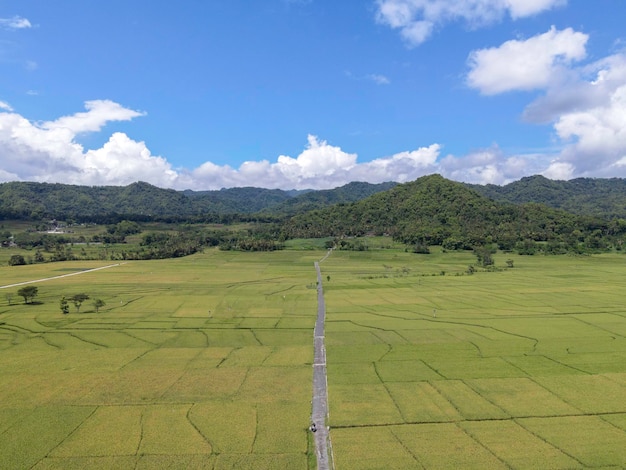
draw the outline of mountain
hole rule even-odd
[[[397,185],[397,183],[389,182],[377,184],[373,184],[361,182],[353,182],[341,187],[329,190],[324,190],[308,191],[285,200],[282,203],[265,208],[262,212],[270,212],[275,214],[292,215],[318,209],[335,204],[353,202],[363,199],[377,193],[386,191]]]
[[[215,191],[179,191],[159,188],[144,182],[138,182],[125,186],[88,186],[27,182],[0,183],[0,219],[29,219],[56,218],[62,220],[93,220],[114,214],[137,218],[180,218],[204,216],[208,214],[253,214],[262,212],[266,215],[281,214],[291,214],[314,207],[318,208],[341,201],[355,201],[389,188],[393,183],[374,184],[364,183],[352,183],[336,189],[324,191],[288,191],[248,187],[224,189]]]
[[[525,177],[520,180],[503,186],[491,185],[466,185],[479,193],[496,201],[507,202],[518,204],[532,202],[541,203],[576,214],[626,218],[626,179],[618,178],[603,179],[599,178],[579,178],[567,181],[550,180],[542,176],[535,176]]]
[[[509,247],[517,242],[525,240],[543,241],[571,235],[577,229],[586,232],[602,226],[602,221],[590,218],[584,219],[576,215],[540,204],[532,203],[518,205],[494,201],[462,183],[453,182],[438,175],[429,175],[409,183],[399,184],[388,190],[350,204],[340,204],[294,216],[285,225],[286,234],[291,237],[356,236],[366,234],[389,235],[407,244],[442,245],[454,248],[466,248],[496,241],[501,247]]]

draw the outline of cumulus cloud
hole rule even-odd
[[[477,28],[500,20],[507,15],[514,20],[534,15],[558,6],[565,5],[567,0],[413,0],[377,0],[376,20],[380,23],[399,30],[401,35],[410,47],[416,46],[427,40],[432,34],[435,28],[452,21],[463,21],[471,28]]]
[[[1,108],[6,112],[0,112],[0,181],[19,180],[54,182],[81,184],[127,184],[137,180],[137,175],[143,175],[158,185],[171,186],[174,175],[169,164],[162,158],[152,156],[143,142],[135,142],[122,133],[115,133],[101,149],[86,151],[75,139],[78,133],[100,130],[106,122],[132,119],[143,114],[126,108],[114,102],[104,100],[86,102],[87,112],[62,117],[54,121],[39,123],[30,121],[6,107]]]
[[[43,122],[40,127],[50,130],[57,129],[66,129],[74,134],[99,131],[108,121],[127,121],[139,116],[145,115],[144,113],[125,108],[119,104],[109,100],[92,100],[85,103],[86,112],[80,112],[70,116],[65,116],[53,121]]]
[[[107,122],[132,119],[145,114],[106,100],[86,102],[87,111],[44,122],[31,121],[14,111],[8,103],[0,102],[0,181],[27,181],[56,182],[84,185],[125,185],[140,180],[165,188],[202,190],[249,186],[286,189],[329,189],[355,181],[378,183],[386,181],[407,182],[427,174],[438,173],[453,180],[483,184],[504,184],[532,174],[541,174],[554,179],[568,179],[579,176],[626,176],[626,56],[613,56],[586,67],[588,81],[578,86],[599,87],[602,91],[580,105],[560,114],[553,123],[555,134],[564,144],[560,152],[507,155],[496,145],[460,156],[442,155],[442,147],[437,143],[380,157],[366,162],[359,162],[357,155],[310,134],[305,146],[296,156],[278,155],[275,160],[249,160],[236,167],[215,164],[208,161],[195,168],[174,168],[165,157],[153,155],[145,142],[137,141],[122,132],[114,132],[100,148],[86,149],[76,141],[77,135],[87,132],[101,132]]]
[[[378,183],[387,181],[408,182],[426,174],[439,173],[446,177],[460,181],[501,184],[547,169],[550,162],[533,156],[506,156],[495,146],[463,157],[441,156],[442,146],[436,143],[363,162],[358,162],[358,156],[313,135],[309,135],[302,151],[296,156],[280,155],[274,160],[246,161],[236,168],[228,165],[217,165],[208,161],[195,168],[173,168],[166,158],[152,154],[145,142],[136,141],[124,133],[114,132],[101,148],[86,149],[75,140],[79,133],[100,131],[107,122],[131,119],[145,114],[106,100],[86,102],[87,111],[41,123],[34,122],[14,112],[6,102],[0,109],[0,181],[25,181],[56,182],[81,185],[127,185],[139,179],[164,188],[202,190],[249,186],[286,189],[330,189],[355,181]]]
[[[0,18],[0,28],[7,29],[24,29],[33,27],[28,19],[17,16],[10,18]]]
[[[560,31],[553,27],[547,32],[530,38],[526,40],[514,40],[508,41],[498,47],[478,50],[471,52],[468,61],[470,68],[467,78],[467,82],[470,87],[478,89],[482,94],[491,95],[516,90],[527,90],[542,89],[553,83],[564,79],[567,75],[571,63],[585,58],[588,35],[575,31],[570,28]]]
[[[552,124],[557,139],[561,142],[563,149],[542,171],[545,176],[557,179],[569,179],[575,177],[593,176],[597,177],[626,176],[626,53],[621,52],[587,64],[578,64],[586,58],[586,44],[589,37],[570,28],[560,31],[553,27],[546,33],[535,36],[523,41],[517,40],[505,42],[502,46],[472,52],[468,61],[470,68],[467,78],[468,85],[488,95],[514,91],[539,90],[545,92],[529,104],[523,112],[524,119],[530,123]]]
[[[584,109],[565,113],[559,117],[554,126],[557,135],[568,144],[553,165],[560,167],[567,165],[575,175],[609,177],[617,176],[626,177],[626,80],[622,85],[609,92],[608,101],[601,98],[596,106],[592,105]]]
[[[440,148],[438,144],[379,158],[368,162],[360,163],[356,154],[347,152],[313,135],[308,136],[307,144],[297,156],[280,155],[272,162],[265,160],[244,162],[238,168],[206,162],[194,169],[173,168],[166,158],[152,154],[146,143],[134,140],[123,132],[113,133],[101,148],[86,149],[75,139],[80,133],[101,131],[107,122],[133,119],[144,114],[108,100],[96,100],[85,103],[87,110],[46,122],[32,121],[13,111],[7,103],[2,102],[0,109],[0,181],[32,181],[90,185],[125,185],[138,180],[146,181],[161,187],[198,190],[248,186],[289,189],[329,189],[355,181],[381,182],[390,180],[404,182],[436,171]]]
[[[618,53],[587,64],[579,64],[585,59],[588,36],[574,31],[570,28],[560,31],[552,28],[547,32],[522,41],[508,41],[498,47],[472,52],[469,61],[470,71],[467,77],[468,84],[482,93],[490,95],[521,90],[539,90],[545,92],[529,104],[523,112],[524,119],[530,123],[551,124],[562,149],[558,155],[552,157],[540,172],[549,178],[558,179],[570,179],[576,177],[626,177],[626,52]]]

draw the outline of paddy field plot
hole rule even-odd
[[[335,463],[341,469],[415,468],[421,469],[470,468],[561,469],[584,468],[625,468],[626,460],[626,256],[617,254],[591,256],[525,257],[500,254],[493,256],[500,271],[466,274],[466,267],[475,261],[470,253],[405,254],[380,251],[373,253],[336,252],[321,264],[327,312],[326,323],[330,423]],[[505,259],[512,259],[515,267],[506,269]]]
[[[312,381],[313,329],[317,307],[314,263],[320,252],[289,251],[263,254],[228,253],[213,251],[175,260],[129,262],[109,269],[36,283],[39,293],[33,304],[25,305],[14,287],[10,305],[3,289],[0,296],[0,468],[22,469],[83,468],[183,468],[188,469],[309,468],[308,432]],[[110,263],[85,261],[0,268],[1,285],[81,271]],[[87,299],[78,312],[71,303],[69,315],[61,314],[59,299],[81,293],[106,301],[98,314]]]
[[[578,257],[493,255],[499,271],[467,274],[467,266],[476,262],[472,253],[443,253],[435,249],[431,255],[418,255],[387,247],[364,252],[334,252],[321,265],[326,307],[326,339],[331,439],[336,469],[388,469],[503,468],[526,469],[625,468],[626,458],[626,256],[617,254]],[[129,262],[114,268],[38,283],[39,294],[32,306],[15,297],[10,304],[0,289],[0,468],[97,468],[315,469],[308,431],[312,382],[313,330],[317,308],[315,264],[326,252],[311,247],[264,254],[211,251],[177,260]],[[3,284],[80,271],[110,263],[79,261],[0,268]],[[59,298],[84,292],[107,303],[97,314],[89,301],[64,316],[59,309]],[[506,259],[514,260],[514,268],[506,268]]]

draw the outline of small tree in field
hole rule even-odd
[[[34,286],[25,286],[18,290],[17,294],[22,297],[24,298],[24,303],[32,303],[33,299],[37,296],[38,292],[38,288]]]
[[[77,313],[80,311],[81,306],[84,301],[89,299],[89,295],[88,295],[84,293],[80,293],[73,296],[68,299],[73,302],[74,306],[76,307]]]
[[[482,266],[485,267],[493,265],[494,263],[491,250],[487,247],[482,246],[474,248],[474,253],[477,258],[478,263]]]
[[[97,298],[92,301],[93,305],[96,311],[96,313],[99,313],[99,309],[105,305],[105,302],[101,299]]]
[[[5,294],[8,304],[8,305],[12,305],[12,303],[13,293],[6,293],[6,296]]]
[[[69,304],[67,299],[64,295],[60,301],[60,308],[63,314],[68,314],[69,312]]]

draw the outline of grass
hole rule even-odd
[[[0,468],[210,468],[315,468],[309,425],[313,351],[313,329],[317,304],[313,263],[324,256],[323,241],[296,240],[285,251],[270,253],[207,252],[175,260],[135,261],[104,270],[37,283],[40,292],[32,306],[14,297],[10,305],[0,291]],[[331,436],[337,469],[416,468],[573,468],[626,466],[626,314],[623,299],[626,283],[623,255],[537,257],[495,254],[498,271],[465,273],[475,259],[471,252],[443,252],[435,248],[430,255],[410,254],[383,237],[369,241],[369,252],[335,252],[321,264],[327,312],[326,335]],[[0,268],[3,284],[60,275],[110,264],[102,260]],[[68,316],[60,313],[59,298],[83,292],[106,301],[99,314],[87,300],[78,314],[72,305]],[[503,268],[510,257],[515,268]]]

